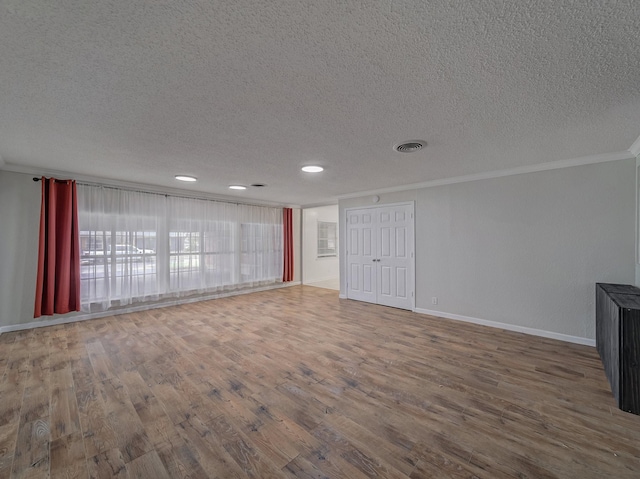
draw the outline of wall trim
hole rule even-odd
[[[13,325],[0,326],[0,334],[8,332],[33,329],[37,328],[103,318],[103,317],[114,316],[136,312],[186,304],[217,299],[269,290],[284,288],[301,285],[300,281],[287,282],[289,283],[254,288],[247,290],[241,290],[217,293],[204,296],[185,298],[157,303],[148,303],[115,310],[80,314],[72,316],[60,317],[55,319],[38,321]]]
[[[429,310],[421,308],[415,308],[414,312],[427,315],[448,319],[456,320],[475,324],[527,334],[537,336],[578,344],[595,347],[597,342],[593,339],[568,335],[560,333],[521,326],[476,318],[445,312]]]
[[[336,276],[331,275],[333,276],[329,276],[321,278],[306,279],[302,281],[303,286],[304,285],[312,283],[327,281],[332,280],[339,279],[339,276],[337,279]]]
[[[639,155],[631,153],[631,149],[628,151],[588,156],[583,157],[523,166],[468,175],[438,179],[417,183],[403,185],[342,195],[338,196],[339,200],[362,197],[364,196],[396,192],[447,185],[511,176],[520,174],[538,172],[592,164],[623,160],[628,160],[634,158]],[[634,144],[640,151],[640,138]]]
[[[338,206],[338,199],[333,197],[330,197],[332,198],[324,202],[306,204],[301,206],[301,209],[309,209],[327,206]]]
[[[129,190],[141,191],[147,193],[180,196],[191,198],[239,204],[244,204],[252,206],[287,207],[297,209],[301,209],[301,205],[285,204],[275,202],[250,199],[243,201],[241,198],[188,189],[184,189],[165,186],[139,183],[72,173],[44,168],[38,168],[8,163],[3,164],[0,161],[0,169],[10,172],[32,175],[37,177],[48,176],[70,178],[82,183],[87,183],[102,186],[109,186]]]
[[[339,299],[348,299],[347,295],[342,293],[339,294]]]

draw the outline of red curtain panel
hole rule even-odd
[[[72,180],[59,180],[41,177],[42,190],[37,279],[34,318],[46,315],[61,314],[80,310],[80,259],[76,183]]]
[[[294,280],[294,262],[293,239],[293,212],[292,208],[283,208],[284,219],[283,223],[284,231],[284,265],[283,282],[289,282]]]

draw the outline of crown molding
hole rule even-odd
[[[543,163],[487,172],[433,180],[417,183],[347,194],[338,196],[339,200],[354,198],[371,195],[389,193],[462,183],[511,176],[521,174],[545,171],[592,164],[632,159],[636,156],[630,151],[609,153]]]
[[[628,151],[635,157],[636,157],[640,156],[640,135],[631,146]]]
[[[326,202],[314,203],[306,204],[302,205],[302,209],[306,209],[313,208],[328,206],[338,206],[338,198],[331,198],[330,200]]]
[[[74,179],[78,182],[145,192],[166,195],[189,197],[190,198],[226,202],[238,204],[258,206],[277,207],[285,207],[301,209],[300,205],[285,204],[281,203],[248,199],[244,201],[236,197],[214,194],[196,190],[192,190],[139,183],[118,180],[71,173],[63,171],[20,165],[5,162],[4,166],[0,163],[0,168],[6,171],[31,175],[39,177],[44,176],[49,176]]]

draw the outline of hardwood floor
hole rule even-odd
[[[84,477],[357,478],[365,477],[416,478],[640,478],[640,417],[616,409],[596,349],[412,313],[391,308],[338,299],[336,291],[300,286],[95,320],[0,335],[0,477]]]

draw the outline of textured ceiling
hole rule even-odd
[[[389,0],[385,1],[209,0],[0,0],[0,153],[8,167],[54,170],[176,188],[175,173],[195,174],[200,181],[188,189],[251,199],[305,205],[325,202],[338,195],[573,158],[626,151],[640,133],[640,1],[496,0],[472,1]],[[392,145],[407,139],[427,139],[429,147],[411,155],[393,152]],[[266,183],[269,187],[231,194],[228,184]],[[316,177],[299,171],[304,164],[321,164],[327,169]]]

